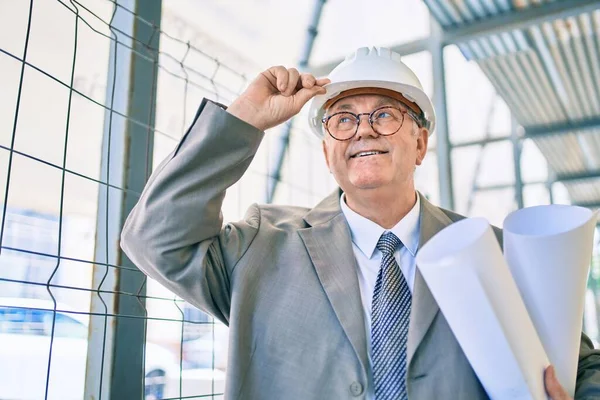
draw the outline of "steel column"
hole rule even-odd
[[[101,169],[101,180],[113,186],[100,185],[99,194],[95,259],[97,264],[94,269],[92,288],[96,291],[92,297],[91,313],[96,315],[90,321],[85,393],[85,399],[144,399],[145,297],[145,277],[122,252],[119,246],[120,233],[125,219],[135,204],[151,170],[154,138],[155,103],[158,62],[159,31],[162,1],[117,0],[111,23],[112,36],[107,83],[106,104],[110,107],[105,114]],[[150,127],[143,127],[117,115],[112,110],[124,113],[131,119],[145,122]],[[132,295],[105,294],[99,291],[128,293]]]
[[[439,175],[440,201],[442,207],[449,209],[454,209],[453,185],[452,178],[451,151],[451,145],[449,137],[447,107],[446,88],[444,57],[444,47],[440,40],[442,33],[441,27],[432,19],[431,27],[433,42],[431,50],[433,69],[434,95],[433,98],[436,115],[436,127],[435,134],[437,138],[436,151]]]
[[[511,140],[513,147],[513,159],[514,167],[515,183],[514,187],[515,193],[515,199],[517,204],[517,208],[520,209],[524,207],[523,190],[523,185],[521,169],[522,142],[519,137],[518,132],[519,127],[517,122],[515,118],[511,114]]]

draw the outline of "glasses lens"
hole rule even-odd
[[[381,135],[390,135],[396,133],[401,127],[403,123],[404,114],[399,110],[395,108],[389,107],[385,107],[375,111],[372,116],[372,121],[373,127],[376,132]]]
[[[357,123],[356,122],[356,116],[350,113],[341,112],[330,117],[327,123],[327,128],[330,134],[336,138],[342,140],[347,139],[353,136],[356,130]]]

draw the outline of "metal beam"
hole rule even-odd
[[[568,0],[570,1],[548,2],[538,6],[534,6],[507,13],[478,22],[472,23],[456,28],[446,28],[442,39],[443,45],[457,44],[463,42],[505,32],[522,29],[547,22],[565,18],[600,9],[600,3],[596,0]]]
[[[125,219],[139,198],[135,194],[141,192],[152,168],[154,133],[152,129],[135,124],[132,120],[144,121],[149,126],[154,126],[155,117],[158,62],[158,53],[153,50],[159,47],[161,12],[162,1],[118,0],[110,23],[113,40],[110,47],[106,100],[109,107],[105,114],[101,169],[101,179],[105,182],[125,190],[119,191],[112,190],[105,184],[99,185],[99,193],[95,257],[92,287],[97,290],[92,297],[91,308],[92,316],[90,321],[84,398],[114,400],[144,398],[144,380],[145,318],[145,278],[141,272],[136,272],[136,267],[122,252],[119,246],[120,233]],[[99,290],[138,295],[105,294]],[[131,120],[120,117],[113,110],[127,115]],[[108,268],[106,264],[119,265],[126,268]],[[136,52],[144,55],[148,59],[138,56]],[[123,45],[116,43],[117,38]]]
[[[434,94],[434,107],[436,111],[436,126],[435,135],[437,136],[436,151],[439,175],[439,180],[440,202],[442,207],[453,210],[454,206],[451,155],[451,146],[449,138],[447,107],[445,70],[444,61],[444,48],[439,40],[441,36],[441,28],[432,18],[431,23],[432,36],[433,40],[438,40],[431,47],[433,70]]]
[[[507,136],[493,137],[476,140],[462,142],[450,144],[452,148],[458,148],[474,146],[484,146],[488,144],[507,141],[513,138],[509,135]]]
[[[424,51],[429,50],[431,46],[431,40],[428,36],[427,38],[423,38],[391,47],[391,50],[398,53],[403,56],[418,53]],[[337,59],[337,60],[329,62],[325,64],[312,66],[307,67],[307,72],[309,72],[316,76],[327,76],[337,65],[343,61],[343,59]]]
[[[511,139],[513,147],[513,156],[514,170],[515,182],[514,186],[515,192],[515,199],[517,204],[517,208],[520,209],[524,207],[523,186],[521,166],[522,142],[519,137],[518,132],[518,124],[514,116],[515,115],[511,115]]]
[[[535,138],[554,135],[557,135],[575,132],[581,133],[596,130],[600,130],[600,118],[594,118],[585,120],[551,125],[543,125],[526,127],[524,138]]]
[[[476,186],[475,190],[478,191],[490,191],[507,189],[511,189],[515,187],[515,183],[499,183],[501,184],[490,185],[480,186]],[[543,184],[545,185],[549,183],[546,181],[530,181],[532,182],[523,183],[523,185],[538,185]]]
[[[600,208],[600,201],[596,202],[584,202],[574,203],[573,205],[577,206],[582,207],[593,209]]]
[[[281,170],[289,144],[290,136],[293,125],[293,117],[283,128],[280,138],[279,148],[277,149],[274,161],[270,167],[268,177],[266,203],[272,203],[281,177]],[[304,48],[299,61],[298,68],[301,72],[306,71],[313,47],[315,39],[318,34],[318,28],[322,14],[322,10],[326,0],[315,0],[313,15],[312,19],[307,31],[307,36]]]
[[[553,181],[554,177],[550,177],[552,178],[545,182],[546,188],[548,192],[549,199],[549,203],[551,204],[555,204],[554,198],[553,185]]]
[[[592,171],[587,171],[579,173],[573,174],[567,174],[557,175],[554,182],[563,182],[561,183],[585,180],[600,179],[600,170],[594,170]]]
[[[475,187],[475,191],[480,192],[487,191],[491,191],[509,189],[513,189],[514,187],[514,183],[507,183],[505,184],[497,184],[493,185],[477,186]]]

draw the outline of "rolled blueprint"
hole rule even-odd
[[[418,253],[416,258],[418,267],[462,349],[486,391],[492,399],[524,399],[547,400],[542,376],[549,362],[504,258],[499,244],[488,222],[483,217],[463,220],[446,227],[426,243]]]
[[[597,215],[587,208],[559,205],[551,205],[526,208],[511,213],[504,221],[504,254],[527,309],[550,361],[555,367],[558,380],[572,397],[574,396],[586,284],[593,248],[593,236]]]

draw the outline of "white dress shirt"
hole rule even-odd
[[[360,215],[347,206],[344,193],[340,198],[341,209],[349,225],[353,250],[358,266],[357,273],[362,303],[364,311],[369,363],[367,371],[369,381],[367,395],[367,399],[374,399],[374,392],[372,372],[371,350],[371,308],[374,289],[383,254],[375,247],[383,233],[392,232],[399,238],[403,245],[394,254],[395,258],[399,265],[411,291],[413,290],[416,268],[415,256],[419,245],[420,227],[420,200],[418,194],[415,204],[408,214],[392,228],[387,230],[370,220]]]

